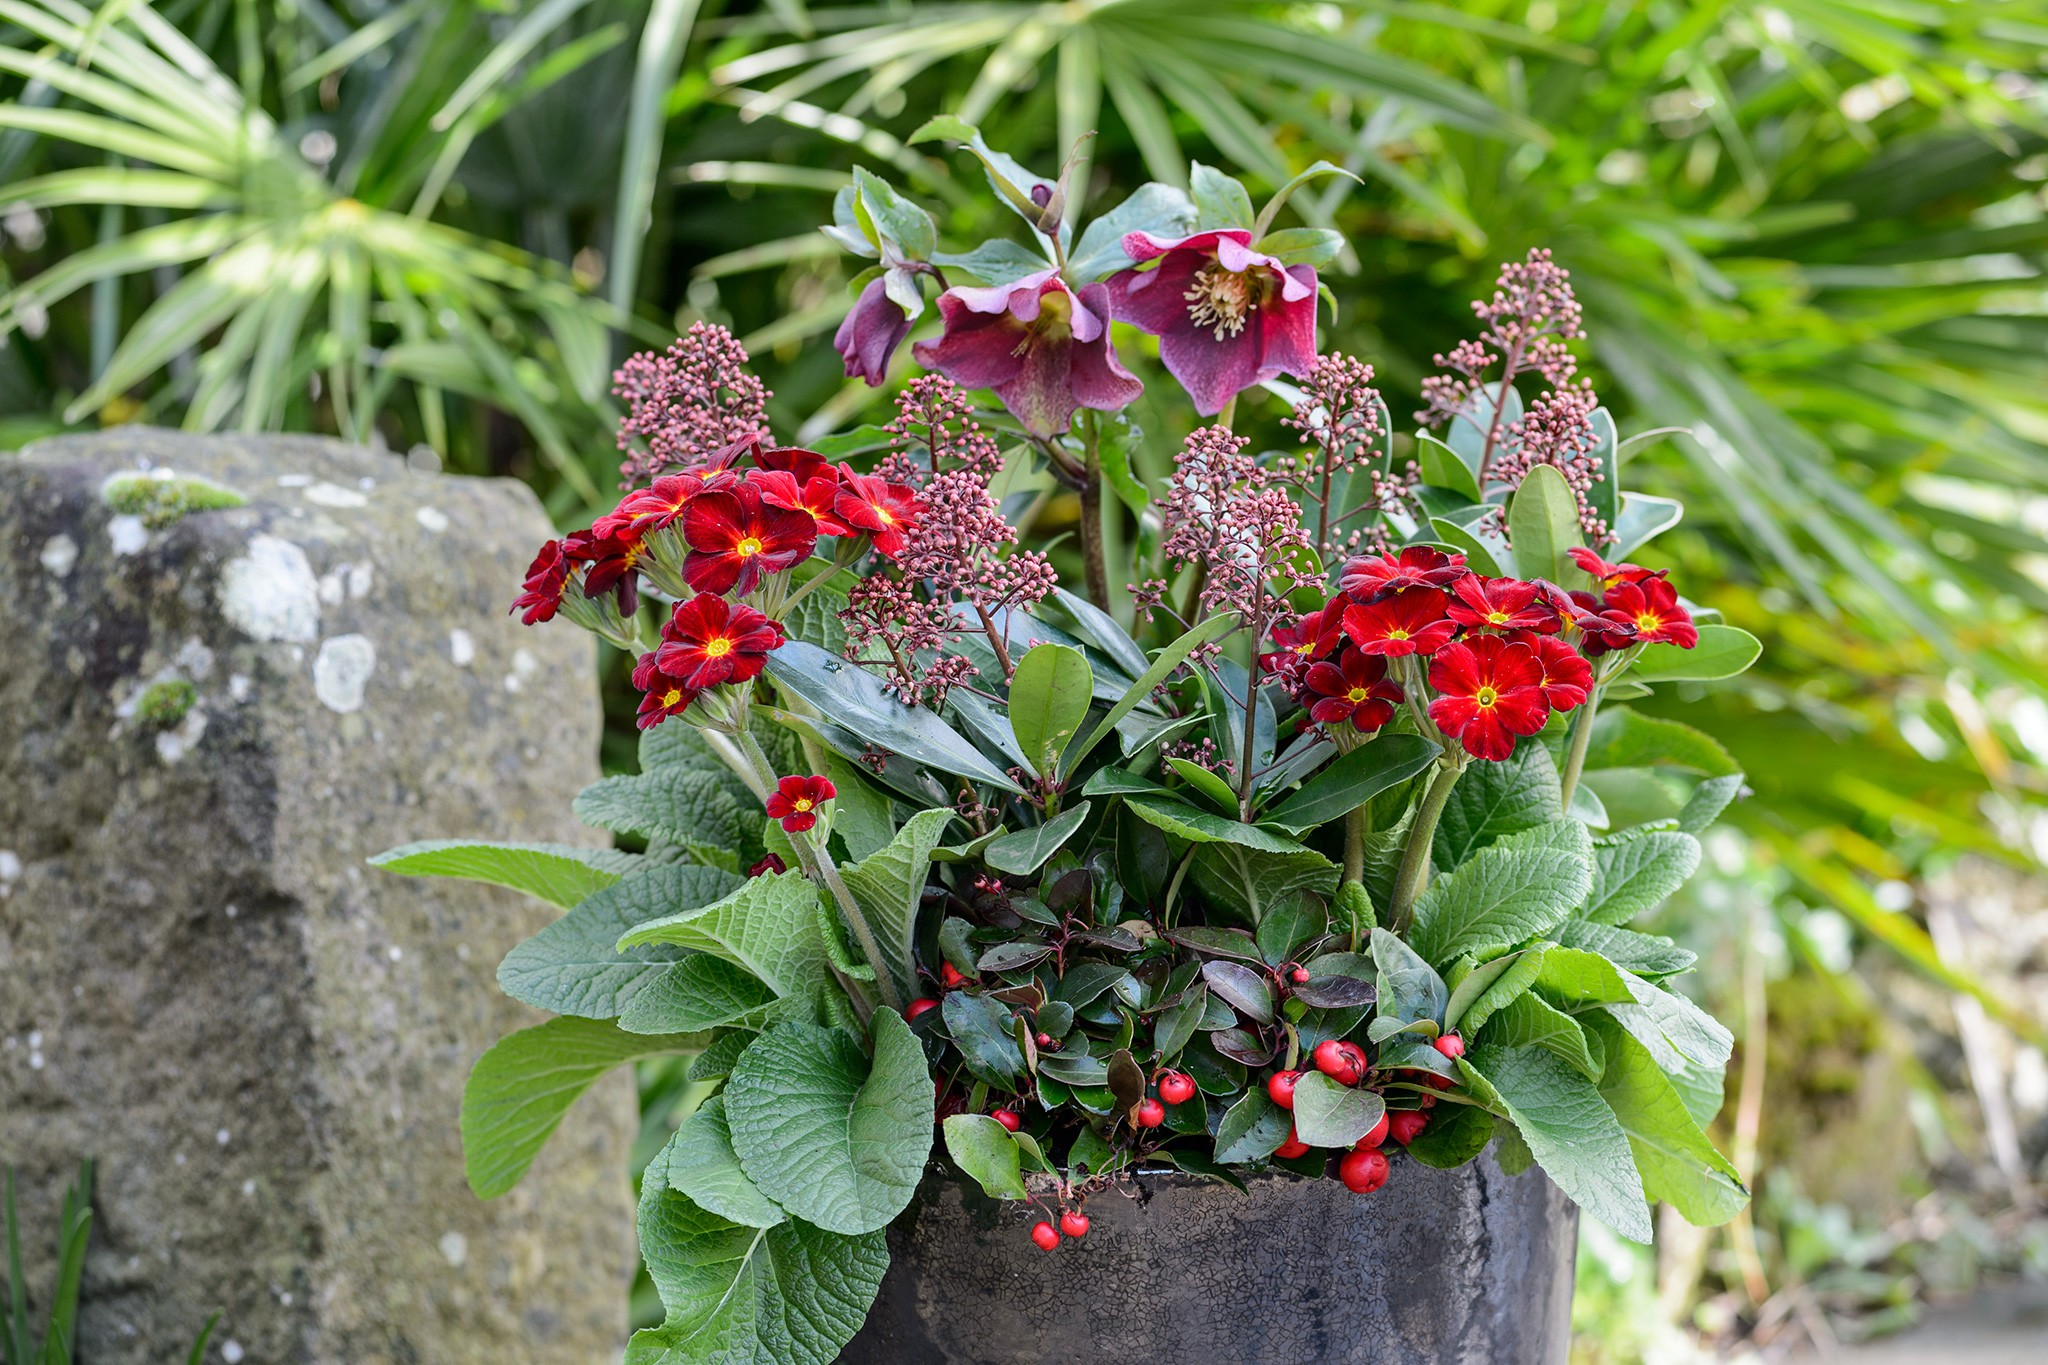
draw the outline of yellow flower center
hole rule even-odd
[[[682,696],[681,689],[672,688],[662,695],[662,704],[667,707],[673,707],[679,702]]]
[[[1489,624],[1500,625],[1507,623],[1510,618],[1507,613],[1497,610],[1490,613],[1487,618]]]
[[[1389,631],[1387,637],[1390,640],[1405,640],[1411,637],[1409,632],[1403,628],[1394,628]]]
[[[1346,695],[1346,699],[1354,704],[1364,702],[1369,699],[1369,690],[1363,687],[1353,687]]]
[[[878,518],[885,528],[896,525],[896,520],[890,511],[884,507],[876,506],[875,510]]]
[[[1184,294],[1190,319],[1199,326],[1212,329],[1215,340],[1221,341],[1242,331],[1254,303],[1253,284],[1248,274],[1226,270],[1218,263],[1210,263],[1196,272]]]
[[[1663,625],[1661,618],[1654,614],[1646,612],[1637,616],[1635,624],[1640,631],[1651,632],[1658,630]]]
[[[794,801],[794,809],[799,813],[812,811],[814,803],[809,797],[800,797]]]
[[[1474,697],[1475,702],[1482,707],[1491,707],[1496,704],[1499,695],[1496,689],[1491,686],[1482,686],[1476,693]]]
[[[761,553],[763,545],[760,539],[756,537],[747,537],[738,542],[735,548],[735,553],[743,557],[750,557]]]
[[[733,648],[733,642],[727,637],[715,637],[707,642],[704,647],[704,652],[708,657],[721,658],[731,653]]]

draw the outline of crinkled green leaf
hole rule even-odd
[[[1455,870],[1433,882],[1417,902],[1408,939],[1422,958],[1443,965],[1466,953],[1480,955],[1504,950],[1555,928],[1585,896],[1590,884],[1591,840],[1583,824],[1566,820],[1505,837],[1481,849]]]
[[[925,810],[908,820],[887,845],[857,864],[841,869],[842,877],[878,941],[898,990],[906,1001],[917,995],[914,951],[918,912],[933,852],[954,816],[952,810]]]
[[[620,949],[620,938],[644,921],[685,907],[709,905],[740,886],[740,877],[712,867],[675,866],[660,869],[662,896],[649,896],[630,879],[592,895],[569,913],[510,950],[496,972],[500,986],[516,1000],[553,1013],[600,1019],[618,1017],[637,993],[678,966],[684,951],[672,945],[646,945]]]
[[[816,888],[799,871],[749,878],[730,894],[716,902],[649,919],[620,938],[620,949],[663,942],[716,954],[751,972],[782,997],[806,999],[829,981],[827,952],[818,928]],[[634,894],[662,907],[687,902],[677,888],[683,868],[664,868],[639,875],[607,894]]]
[[[481,881],[513,888],[567,909],[613,883],[634,867],[635,856],[615,850],[552,844],[530,844],[464,840],[433,840],[408,844],[370,857],[369,864],[400,875],[449,877]]]
[[[710,1097],[686,1118],[643,1175],[643,1182],[657,1182],[682,1193],[705,1210],[740,1225],[755,1228],[770,1228],[786,1220],[784,1211],[765,1196],[744,1171],[733,1148],[723,1094]]]
[[[1469,1065],[1491,1084],[1543,1169],[1580,1207],[1625,1237],[1647,1244],[1652,1238],[1652,1224],[1628,1138],[1594,1083],[1542,1048],[1489,1046],[1473,1051]]]
[[[609,777],[583,790],[572,803],[575,814],[587,823],[618,832],[660,837],[683,846],[715,848],[736,854],[747,847],[744,832],[756,812],[743,809],[714,774],[694,769],[670,768],[637,775]]]
[[[1432,848],[1434,862],[1442,869],[1455,869],[1483,847],[1503,837],[1559,821],[1564,814],[1558,773],[1548,749],[1540,743],[1521,743],[1507,761],[1470,763],[1452,788],[1438,824]]]
[[[1620,926],[1660,904],[1696,872],[1702,854],[1698,841],[1690,834],[1666,829],[1628,832],[1594,845],[1594,871],[1592,887],[1575,916],[1597,924]]]

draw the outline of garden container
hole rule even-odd
[[[1457,1362],[1461,1365],[1551,1365],[1567,1360],[1578,1210],[1539,1169],[1505,1176],[1490,1154],[1448,1172],[1397,1159],[1387,1186],[1362,1197],[1336,1181],[1279,1173],[1249,1176],[1249,1193],[1174,1171],[1140,1174],[1128,1189],[1089,1198],[1090,1231],[1049,1253],[1033,1245],[1018,1209],[987,1198],[972,1181],[946,1170],[929,1172],[909,1209],[887,1230],[892,1262],[866,1324],[840,1356],[841,1365],[1076,1365],[1143,1360],[1251,1365],[1348,1365],[1353,1362]]]

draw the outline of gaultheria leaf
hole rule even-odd
[[[1440,755],[1439,747],[1418,735],[1387,734],[1367,743],[1337,759],[1278,806],[1262,815],[1261,821],[1296,835],[1341,817],[1378,794],[1422,772]]]
[[[878,680],[861,668],[805,642],[791,639],[769,656],[767,670],[774,683],[796,694],[833,722],[858,735],[862,740],[936,769],[1015,792],[1021,789],[973,746],[927,709],[909,707],[885,691]]]
[[[884,1008],[871,1019],[874,1048],[872,1062],[847,1032],[794,1023],[777,1025],[761,1035],[736,1062],[725,1093],[734,1145],[746,1173],[767,1196],[796,1216],[829,1231],[854,1234],[879,1230],[907,1206],[931,1147],[935,1096],[921,1046],[900,1016]]]
[[[634,866],[635,856],[615,850],[552,844],[528,844],[462,840],[437,840],[411,843],[368,858],[369,864],[401,875],[450,877],[482,881],[513,888],[567,909],[616,881]]]
[[[1409,941],[1424,959],[1441,966],[1466,953],[1478,955],[1506,949],[1555,928],[1585,896],[1590,883],[1591,836],[1578,821],[1563,821],[1512,835],[1482,849],[1461,866],[1431,884],[1417,903]]]
[[[742,1226],[767,1229],[785,1221],[786,1214],[760,1191],[744,1171],[733,1148],[723,1094],[708,1098],[685,1120],[643,1175],[643,1182],[655,1182],[681,1192],[705,1210]]]
[[[1676,721],[1646,716],[1627,707],[1611,707],[1599,712],[1586,759],[1586,769],[1641,767],[1666,765],[1695,770],[1711,777],[1733,775],[1741,770],[1722,746],[1705,733]]]
[[[1292,1121],[1288,1112],[1279,1108],[1258,1088],[1247,1093],[1224,1114],[1220,1122],[1215,1144],[1215,1155],[1218,1163],[1235,1164],[1266,1159],[1286,1140]]]
[[[1597,1014],[1587,1022],[1601,1036],[1608,1062],[1599,1089],[1627,1133],[1647,1198],[1668,1202],[1694,1226],[1714,1226],[1728,1221],[1747,1204],[1749,1196],[1735,1168],[1710,1142],[1646,1047],[1610,1019],[1598,1018]]]
[[[1204,620],[1159,651],[1149,669],[1137,679],[1096,727],[1070,745],[1063,757],[1064,769],[1069,772],[1077,771],[1085,757],[1136,707],[1150,698],[1153,692],[1198,647],[1233,629],[1238,622],[1234,613],[1224,612]]]
[[[635,775],[608,777],[580,792],[573,804],[574,813],[586,823],[614,831],[661,837],[679,845],[717,848],[736,854],[746,847],[742,831],[754,812],[744,810],[715,775],[700,770],[676,768]]]
[[[1572,1016],[1562,1013],[1532,994],[1524,993],[1496,1010],[1483,1029],[1473,1029],[1474,1040],[1488,1047],[1507,1048],[1539,1047],[1551,1052],[1591,1080],[1598,1080],[1603,1072],[1604,1057],[1596,1050],[1599,1046]]]
[[[1501,1048],[1489,1046],[1474,1050],[1468,1065],[1491,1084],[1543,1169],[1579,1206],[1625,1237],[1645,1244],[1651,1240],[1652,1224],[1628,1138],[1594,1083],[1546,1050],[1531,1047]]]
[[[1511,758],[1498,763],[1484,762],[1469,764],[1452,789],[1437,827],[1432,852],[1436,865],[1446,870],[1456,868],[1481,848],[1502,837],[1558,821],[1564,814],[1558,774],[1547,747],[1539,743],[1518,744]]]
[[[827,950],[818,931],[816,888],[798,871],[749,878],[728,896],[711,904],[651,918],[620,938],[621,950],[644,944],[669,943],[716,954],[751,972],[782,997],[807,998],[828,980]],[[664,868],[632,878],[632,892],[662,906],[673,906],[678,898],[675,887],[683,868]],[[626,894],[619,887],[609,894]]]
[[[626,1365],[830,1365],[863,1322],[889,1262],[885,1236],[879,1231],[847,1238],[790,1219],[766,1229],[740,1226],[698,1207],[683,1194],[650,1181],[644,1184],[638,1219],[642,1255],[668,1314],[662,1325],[635,1333],[625,1355]]]
[[[842,876],[879,943],[896,986],[907,1001],[916,995],[914,944],[919,906],[933,852],[954,814],[949,810],[926,810],[911,818],[887,845],[856,864],[842,869]]]
[[[1593,884],[1576,917],[1598,924],[1620,926],[1661,903],[1682,886],[1698,867],[1702,850],[1693,835],[1665,829],[1627,833],[1595,843]]]
[[[1704,1127],[1719,1112],[1724,1096],[1725,1069],[1732,1052],[1733,1036],[1725,1027],[1686,998],[1627,973],[1621,973],[1636,997],[1634,1004],[1610,1004],[1606,1008],[1615,1020],[1649,1051],[1659,1068],[1671,1079],[1695,1121]]]
[[[1013,1034],[1011,1010],[989,996],[953,991],[942,997],[942,1017],[970,1075],[999,1089],[1011,1089],[1025,1074],[1025,1061]]]
[[[1671,939],[1614,927],[1575,920],[1568,922],[1557,930],[1559,942],[1565,946],[1598,954],[1620,968],[1644,977],[1662,977],[1685,971],[1696,962],[1696,954],[1675,944]]]
[[[1274,1018],[1274,997],[1271,985],[1264,973],[1236,962],[1213,960],[1203,964],[1202,972],[1209,990],[1236,1010],[1262,1024],[1271,1024]]]
[[[1321,854],[1311,850],[1277,853],[1220,842],[1197,845],[1192,870],[1194,883],[1215,904],[1245,917],[1255,925],[1262,923],[1274,907],[1286,903],[1305,892],[1325,896],[1335,891],[1339,869]]]
[[[1509,529],[1521,575],[1560,582],[1572,568],[1565,551],[1580,544],[1577,502],[1561,471],[1549,464],[1539,464],[1530,469],[1511,498],[1507,515]]]
[[[1628,668],[1626,676],[1637,681],[1712,681],[1736,676],[1747,670],[1761,656],[1762,644],[1755,636],[1739,628],[1711,622],[1698,626],[1699,639],[1691,650],[1663,642],[1647,645]]]
[[[1041,775],[1057,771],[1061,754],[1086,719],[1094,684],[1092,671],[1081,651],[1058,644],[1041,644],[1029,650],[1017,663],[1009,687],[1008,710],[1011,729],[1030,767]]]
[[[460,1125],[470,1188],[481,1198],[495,1198],[516,1186],[573,1103],[606,1071],[637,1058],[697,1050],[710,1040],[703,1035],[646,1036],[627,1033],[608,1021],[560,1018],[506,1036],[481,1056],[465,1084]]]
[[[1405,943],[1388,930],[1375,928],[1371,935],[1373,957],[1377,967],[1378,1012],[1381,1016],[1407,1023],[1426,1019],[1441,1025],[1448,1002],[1449,991],[1440,975]]]
[[[710,953],[692,953],[647,981],[624,1006],[619,1015],[620,1026],[630,1032],[650,1034],[707,1030],[742,1018],[775,1002],[776,993],[746,970]]]
[[[1165,832],[1196,843],[1228,842],[1247,848],[1277,853],[1295,853],[1304,851],[1304,845],[1259,828],[1201,810],[1166,796],[1133,795],[1127,798],[1127,806],[1136,815]]]
[[[1347,1147],[1364,1137],[1385,1113],[1385,1103],[1378,1094],[1368,1089],[1345,1087],[1319,1071],[1302,1076],[1295,1089],[1293,1116],[1294,1128],[1300,1140],[1314,1147]]]
[[[660,869],[661,896],[648,895],[630,877],[589,897],[569,913],[510,950],[496,972],[500,986],[516,1000],[553,1013],[600,1019],[618,1017],[639,991],[680,964],[684,951],[672,945],[646,945],[620,949],[618,939],[646,920],[687,908],[711,904],[734,891],[742,882],[737,875],[711,867],[675,866]]]
[[[1019,876],[1035,872],[1078,830],[1090,811],[1090,802],[1085,800],[1043,824],[1000,837],[983,849],[983,860],[997,871]]]
[[[1546,945],[1538,944],[1518,953],[1507,955],[1478,965],[1460,982],[1453,992],[1445,1016],[1445,1030],[1469,1035],[1480,1029],[1491,1015],[1527,990],[1539,974]]]
[[[949,1156],[960,1169],[981,1184],[985,1192],[993,1198],[1019,1200],[1027,1197],[1021,1174],[1021,1154],[1016,1138],[994,1118],[980,1114],[956,1114],[947,1118],[942,1127]]]

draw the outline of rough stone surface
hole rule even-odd
[[[1026,1237],[1027,1221],[955,1175],[934,1171],[888,1234],[892,1263],[866,1325],[840,1356],[840,1365],[964,1365],[999,1360],[1016,1365],[1167,1361],[1244,1365],[1413,1365],[1560,1365],[1567,1359],[1577,1214],[1539,1169],[1506,1177],[1489,1154],[1457,1171],[1439,1171],[1397,1157],[1388,1186],[1369,1196],[1355,1195],[1336,1180],[1274,1174],[1249,1179],[1249,1197],[1213,1182],[1171,1172],[1137,1177],[1133,1197],[1099,1194],[1086,1204],[1092,1225],[1085,1238],[1045,1254]]]
[[[101,1163],[78,1356],[94,1365],[181,1361],[209,1312],[223,1311],[208,1360],[428,1364],[616,1361],[633,1263],[627,1165],[633,1106],[628,1078],[616,1074],[579,1105],[519,1191],[486,1205],[463,1182],[457,1118],[463,1078],[486,1045],[539,1018],[501,996],[492,977],[501,954],[548,919],[548,908],[494,888],[396,878],[364,866],[365,857],[410,839],[479,834],[584,843],[567,798],[593,778],[600,717],[588,643],[577,631],[524,631],[504,611],[546,518],[517,483],[413,475],[397,457],[312,438],[223,438],[123,429],[48,442],[0,462],[0,1160],[19,1165],[33,1290],[45,1303],[59,1196],[82,1155]],[[99,490],[110,473],[162,467],[229,485],[250,501],[151,528],[105,508]],[[147,685],[182,677],[197,700],[173,725],[152,726],[133,707]]]

